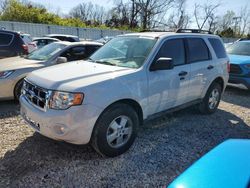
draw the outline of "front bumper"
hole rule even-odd
[[[236,84],[241,84],[248,88],[249,90],[250,88],[250,77],[242,77],[234,76],[230,75],[229,79],[229,83]]]
[[[34,106],[27,101],[24,96],[20,97],[21,110],[21,114],[23,118],[28,124],[32,128],[36,131],[45,136],[51,138],[55,140],[59,140],[75,144],[87,144],[90,140],[92,133],[93,128],[97,119],[102,111],[101,109],[96,107],[92,105],[86,105],[74,106],[66,110],[56,110],[48,109],[46,112],[39,109]]]

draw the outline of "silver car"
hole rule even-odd
[[[49,66],[68,62],[73,61],[85,59],[89,57],[95,51],[103,45],[96,42],[86,41],[84,42],[77,42],[73,43],[67,42],[58,42],[52,43],[44,47],[33,52],[25,57],[15,57],[3,59],[0,60],[0,100],[17,99],[19,98],[23,81],[27,74],[35,70]]]

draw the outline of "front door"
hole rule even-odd
[[[182,104],[186,102],[187,100],[188,91],[190,75],[190,64],[186,64],[186,58],[184,45],[184,41],[181,37],[176,39],[169,39],[164,42],[154,60],[155,61],[162,57],[172,58],[174,65],[174,69],[168,70],[148,71],[148,86],[149,84],[148,91],[149,95],[148,104],[149,104],[148,113],[149,115],[155,113],[163,111]]]

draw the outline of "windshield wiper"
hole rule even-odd
[[[109,65],[114,66],[118,66],[115,64],[107,61],[95,60],[91,59],[93,58],[88,58],[87,61],[96,63]]]
[[[117,65],[107,61],[97,61],[99,60],[95,61],[95,63],[105,64],[108,65],[115,66]]]
[[[88,57],[87,61],[94,62],[95,62],[93,59],[89,58]]]

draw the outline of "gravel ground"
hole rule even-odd
[[[132,148],[126,153],[115,158],[102,158],[89,146],[77,146],[60,142],[54,141],[39,135],[25,125],[19,115],[18,109],[18,105],[12,102],[0,102],[0,187],[161,187],[168,184],[178,175],[182,172],[195,161],[215,146],[225,140],[231,138],[250,138],[250,92],[234,88],[228,88],[224,95],[218,111],[214,114],[208,116],[199,114],[195,108],[189,108],[154,120],[147,123],[141,128],[138,136]]]

